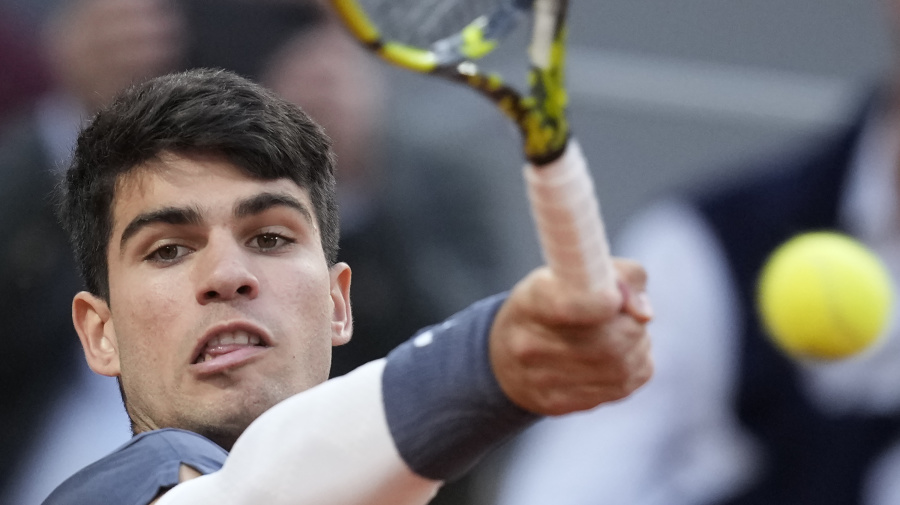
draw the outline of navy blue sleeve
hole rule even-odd
[[[222,467],[228,453],[215,443],[198,434],[178,429],[163,429],[140,434],[109,455],[78,472],[62,484],[44,501],[44,505],[92,505],[100,502],[110,505],[147,505],[161,492],[178,484],[180,467],[182,463],[192,467],[203,474],[213,473]]]
[[[502,392],[490,366],[488,351],[488,337],[495,315],[507,295],[498,295],[476,303],[439,325],[428,328],[389,354],[383,377],[383,395],[389,429],[400,454],[413,471],[424,477],[439,480],[451,480],[459,477],[489,451],[537,420],[538,416],[515,406]]]

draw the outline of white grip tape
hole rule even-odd
[[[571,139],[560,159],[538,168],[529,164],[524,169],[532,211],[545,260],[554,273],[574,287],[593,292],[615,288],[615,278],[607,239],[592,178],[589,172],[585,158],[577,141]]]

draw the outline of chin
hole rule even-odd
[[[215,420],[204,422],[196,423],[191,427],[187,429],[203,436],[211,440],[229,452],[238,438],[255,419],[265,411],[265,409],[258,412],[245,410],[236,411],[227,414],[223,413],[217,416]]]
[[[278,401],[265,401],[261,396],[252,396],[250,400],[224,401],[215,408],[201,412],[195,412],[193,416],[184,420],[181,427],[204,436],[229,451],[237,439],[252,422]]]
[[[233,446],[243,431],[243,429],[231,429],[228,427],[217,426],[215,427],[205,427],[195,430],[191,430],[207,438],[226,450],[230,452]]]
[[[237,439],[252,422],[276,404],[310,387],[304,383],[285,386],[286,381],[273,388],[270,381],[265,387],[257,384],[253,387],[237,388],[222,391],[213,398],[208,398],[201,405],[195,404],[195,408],[182,419],[181,427],[204,436],[229,451]]]

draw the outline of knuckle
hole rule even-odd
[[[541,406],[542,414],[550,416],[557,416],[566,414],[573,411],[568,402],[560,394],[555,394],[543,399]]]
[[[628,387],[630,391],[629,394],[635,391],[645,385],[652,379],[654,372],[654,364],[652,359],[649,355],[645,355],[634,368],[632,372]]]
[[[622,302],[623,296],[618,287],[613,287],[615,288],[606,289],[597,294],[598,306],[597,314],[596,315],[604,319],[613,317],[617,313],[619,312]]]
[[[566,413],[566,397],[563,393],[566,388],[562,388],[546,374],[533,374],[530,381],[531,389],[530,387],[531,395],[528,401],[527,409],[542,415],[560,415]]]
[[[522,365],[526,367],[526,370],[533,370],[533,368],[538,366],[547,353],[539,348],[530,340],[526,338],[517,338],[510,340],[507,344],[507,349],[511,357]]]

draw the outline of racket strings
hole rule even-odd
[[[360,0],[359,2],[386,39],[392,40],[416,47],[427,48],[438,41],[456,34],[480,16],[491,15],[509,4],[511,0]]]

